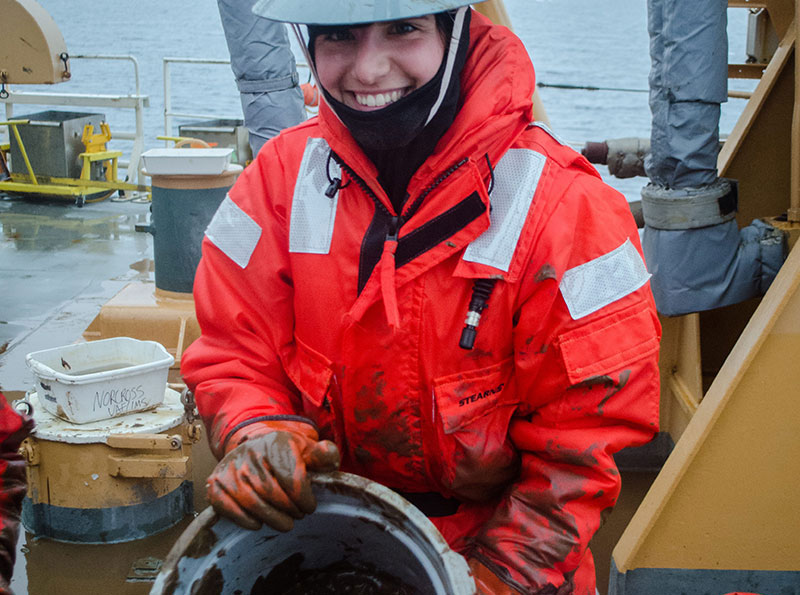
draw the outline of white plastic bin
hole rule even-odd
[[[147,175],[218,175],[224,172],[231,162],[233,148],[162,148],[145,151],[141,156]]]
[[[108,339],[69,345],[31,353],[26,356],[27,364],[37,378],[37,392],[45,409],[54,415],[74,423],[84,423],[112,418],[155,407],[163,401],[170,366],[174,363],[174,359],[161,344],[153,341],[143,341],[127,337],[116,337]]]

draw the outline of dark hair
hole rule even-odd
[[[313,60],[314,56],[314,50],[315,40],[319,35],[328,34],[333,32],[367,26],[372,23],[364,23],[366,24],[352,25],[307,25],[309,39],[308,42],[308,49]],[[453,29],[454,21],[456,10],[450,10],[434,14],[437,27],[444,43],[448,42]]]
[[[449,40],[453,29],[456,11],[455,10],[451,10],[435,14],[436,23],[444,42],[447,43]]]

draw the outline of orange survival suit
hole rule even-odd
[[[17,541],[19,533],[21,505],[26,492],[26,476],[25,461],[18,451],[20,444],[32,431],[34,423],[32,418],[18,414],[0,392],[0,595],[11,593],[9,585],[12,577],[16,555]]]
[[[292,419],[316,425],[321,438],[335,440],[342,454],[342,468],[404,492],[434,493],[461,503],[454,514],[431,518],[454,549],[484,563],[508,585],[523,593],[595,593],[594,567],[588,543],[617,498],[621,482],[611,454],[624,447],[647,442],[657,429],[659,392],[657,358],[660,331],[635,224],[623,197],[605,185],[586,160],[532,121],[533,70],[523,44],[512,34],[474,13],[470,53],[462,75],[462,108],[435,150],[412,178],[403,210],[397,214],[376,179],[376,171],[336,116],[323,104],[319,116],[270,140],[237,181],[206,231],[194,292],[202,335],[184,354],[181,371],[195,396],[217,454],[233,432],[259,420]],[[458,346],[476,279],[497,279],[479,324],[473,349]]]

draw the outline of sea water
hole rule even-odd
[[[650,115],[647,92],[650,63],[646,0],[505,0],[505,5],[514,30],[527,47],[541,84],[618,90],[595,90],[542,87],[539,92],[552,127],[561,138],[579,149],[587,142],[626,137],[650,137]],[[180,57],[228,60],[229,55],[215,0],[68,0],[38,0],[53,18],[63,34],[71,60],[72,80],[53,86],[15,87],[19,90],[43,90],[75,93],[134,94],[133,69],[127,62],[79,59],[80,55],[100,54],[131,55],[138,59],[142,93],[149,96],[150,106],[144,113],[145,149],[165,145],[155,137],[167,134],[177,135],[179,124],[193,119],[176,119],[171,130],[165,130],[163,57]],[[235,80],[228,65],[177,64],[172,68],[170,97],[174,111],[228,118],[242,118]],[[747,9],[729,9],[729,62],[745,62]],[[637,199],[646,178],[618,180],[607,175],[606,166],[597,166],[608,182],[622,191],[631,200]],[[723,106],[720,131],[723,136],[730,132],[746,102],[733,98]],[[134,131],[133,113],[103,108],[113,130]],[[731,81],[732,88],[753,89],[753,81]],[[39,111],[29,106],[17,106],[15,115]],[[308,68],[300,66],[301,81],[309,80]],[[297,50],[298,62],[305,60]]]

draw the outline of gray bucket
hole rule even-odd
[[[383,486],[358,476],[344,473],[314,475],[313,486],[318,505],[315,513],[295,522],[294,529],[284,534],[264,526],[256,531],[244,529],[217,515],[209,507],[191,523],[170,551],[150,593],[156,595],[199,593],[242,594],[285,593],[287,571],[300,575],[343,565],[365,571],[380,581],[385,577],[407,590],[398,592],[431,595],[474,595],[475,586],[465,559],[452,550],[428,518],[399,495]]]
[[[195,275],[202,253],[201,247],[205,231],[219,206],[242,170],[241,166],[230,166],[220,175],[179,175],[147,174],[152,176],[152,191],[151,220],[149,225],[137,225],[135,230],[152,233],[155,267],[155,284],[158,289],[175,292],[191,294]]]

